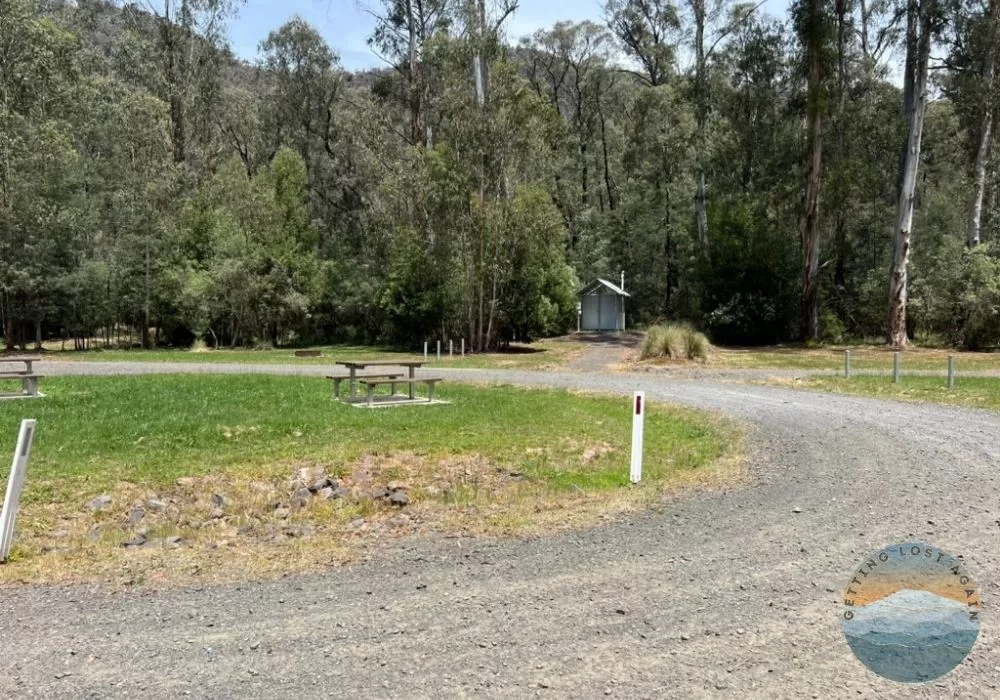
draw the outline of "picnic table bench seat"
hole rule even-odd
[[[39,374],[13,371],[15,372],[4,371],[0,373],[0,379],[17,379],[21,380],[22,386],[22,394],[28,396],[38,396],[38,381],[46,377]]]
[[[366,386],[367,390],[367,405],[371,407],[374,403],[374,391],[377,386],[392,384],[391,392],[395,396],[395,384],[404,384],[410,386],[410,400],[414,399],[413,387],[417,384],[426,384],[428,388],[428,402],[433,402],[435,397],[435,389],[436,383],[444,379],[440,377],[426,377],[402,379],[382,379],[362,377],[358,377],[358,381]]]
[[[345,380],[352,381],[352,375],[327,375],[326,378],[333,381],[333,395],[336,400],[340,400],[341,394],[341,383]],[[367,378],[374,379],[381,379],[390,380],[397,379],[403,376],[402,372],[377,374],[357,376],[353,377],[354,380],[359,380]],[[393,394],[395,393],[395,387],[392,388]]]

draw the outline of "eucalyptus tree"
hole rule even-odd
[[[896,348],[908,345],[907,319],[908,279],[912,228],[924,123],[928,98],[928,77],[931,47],[944,24],[943,7],[939,0],[907,0],[906,51],[903,80],[904,84],[903,105],[904,119],[907,126],[907,135],[900,164],[899,191],[893,237],[894,243],[893,259],[889,278],[888,343]]]
[[[803,341],[815,341],[819,339],[820,235],[820,196],[822,176],[823,136],[823,118],[828,106],[828,79],[830,59],[829,44],[831,29],[830,14],[825,0],[800,0],[793,8],[792,12],[803,53],[807,83],[806,109],[807,153],[803,211],[799,223],[802,260],[802,292],[800,314],[800,335]]]

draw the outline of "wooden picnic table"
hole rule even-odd
[[[370,367],[405,367],[409,369],[408,380],[415,380],[415,369],[421,367],[426,363],[421,360],[361,360],[359,361],[338,361],[334,364],[346,367],[349,372],[350,400],[357,400],[357,371]],[[409,397],[412,401],[415,397],[413,381],[409,385]]]
[[[41,377],[35,374],[33,368],[34,363],[42,360],[41,356],[26,356],[4,355],[0,354],[0,378],[7,379],[20,379],[22,383],[22,394],[0,394],[4,398],[8,398],[20,396],[38,396],[38,381]],[[6,364],[24,364],[24,370],[15,369],[15,370],[3,369]]]

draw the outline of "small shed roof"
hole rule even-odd
[[[579,295],[586,295],[591,294],[602,287],[606,288],[615,294],[626,297],[630,297],[630,295],[621,288],[613,283],[602,278],[597,278],[586,285],[580,290]]]

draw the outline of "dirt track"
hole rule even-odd
[[[750,480],[730,490],[681,492],[656,510],[626,522],[530,541],[416,540],[358,567],[305,578],[208,589],[113,594],[97,589],[26,589],[4,592],[0,604],[0,647],[4,650],[0,697],[461,697],[833,697],[1000,698],[1000,647],[994,610],[1000,591],[1000,416],[983,412],[646,375],[469,370],[448,372],[448,378],[568,387],[625,393],[641,387],[651,397],[723,412],[748,423]],[[839,630],[840,591],[864,553],[912,537],[961,555],[980,585],[986,609],[979,641],[969,659],[950,675],[926,686],[903,686],[875,677],[854,659]],[[210,366],[147,364],[46,363],[46,374],[171,371],[241,371],[322,374],[324,367]]]

